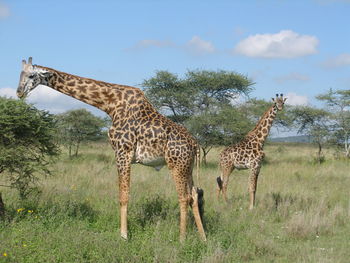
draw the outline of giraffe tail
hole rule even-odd
[[[198,205],[200,217],[202,222],[203,222],[204,210],[204,192],[202,188],[200,187],[200,183],[199,179],[200,175],[200,147],[198,144],[196,151],[196,174],[198,186],[196,189],[198,196]]]
[[[200,179],[199,181],[200,173],[200,147],[198,144],[196,151],[196,171],[197,183],[200,188]]]
[[[203,221],[204,213],[204,192],[201,188],[197,188],[198,198],[198,202],[199,214],[202,222],[205,222]]]
[[[218,186],[220,191],[222,190],[223,182],[220,176],[216,178]]]

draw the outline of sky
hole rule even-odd
[[[251,97],[269,100],[277,93],[284,93],[290,105],[309,105],[323,107],[314,97],[331,89],[350,89],[350,0],[281,0],[277,1],[191,0],[134,0],[114,1],[70,0],[50,1],[0,0],[0,96],[14,97],[21,69],[21,60],[33,56],[33,64],[49,67],[72,74],[113,83],[135,86],[140,88],[143,81],[155,75],[157,70],[167,70],[181,77],[189,70],[227,70],[243,74],[255,82]],[[29,96],[28,101],[35,104],[38,108],[48,110],[53,113],[60,113],[71,109],[86,108],[96,114],[101,114],[98,110],[44,86],[40,86]]]

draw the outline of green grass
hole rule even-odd
[[[138,165],[132,167],[130,208],[128,217],[130,240],[124,242],[119,236],[119,212],[116,168],[114,162],[114,155],[108,144],[89,144],[83,147],[80,157],[70,160],[64,153],[53,167],[54,176],[43,178],[39,187],[40,193],[33,193],[24,203],[18,199],[15,192],[1,188],[7,211],[6,221],[0,224],[0,262],[177,262],[349,262],[350,254],[349,244],[350,234],[350,203],[349,199],[350,179],[350,161],[342,159],[334,159],[332,149],[325,149],[326,162],[319,165],[313,160],[317,150],[308,145],[286,144],[272,144],[266,146],[266,158],[259,177],[256,208],[252,211],[248,210],[248,194],[247,189],[248,171],[236,171],[231,175],[228,192],[229,200],[227,204],[216,200],[216,177],[220,175],[217,166],[217,156],[221,148],[211,151],[208,158],[209,166],[201,168],[201,185],[205,192],[205,227],[208,241],[203,244],[198,236],[194,221],[190,215],[187,239],[182,245],[179,241],[179,211],[174,183],[165,167],[159,173],[153,169]]]

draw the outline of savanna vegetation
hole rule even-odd
[[[247,187],[248,171],[236,171],[231,177],[227,204],[217,200],[215,195],[216,187],[215,178],[220,174],[217,165],[217,156],[221,148],[214,148],[208,155],[207,166],[201,168],[200,182],[205,192],[205,226],[208,240],[205,244],[199,239],[194,222],[190,220],[187,239],[182,245],[178,240],[178,228],[179,212],[174,184],[166,168],[158,172],[151,168],[138,165],[132,167],[132,182],[129,221],[131,239],[126,242],[119,237],[119,219],[117,178],[113,152],[108,143],[83,143],[78,157],[71,159],[64,150],[58,161],[52,165],[53,174],[40,182],[40,192],[33,192],[26,200],[21,200],[16,193],[7,188],[2,190],[6,203],[6,218],[0,225],[0,262],[225,262],[347,262],[350,257],[349,242],[350,230],[349,173],[350,167],[349,160],[335,154],[334,148],[323,149],[327,161],[320,165],[317,160],[317,146],[302,144],[267,144],[266,149],[266,160],[262,168],[257,195],[257,204],[253,211],[248,211],[248,196]]]
[[[183,124],[198,140],[202,150],[203,164],[200,169],[200,182],[195,183],[205,190],[205,224],[208,242],[200,242],[192,218],[188,227],[188,235],[185,243],[180,243],[178,229],[179,211],[175,186],[165,167],[159,173],[151,168],[136,165],[132,167],[130,208],[128,217],[130,238],[127,242],[119,237],[119,220],[117,175],[113,152],[106,139],[107,121],[84,110],[76,110],[57,115],[52,115],[22,101],[0,97],[0,262],[347,262],[350,257],[348,246],[350,233],[349,168],[350,94],[348,90],[329,91],[316,97],[327,106],[323,109],[307,106],[287,106],[278,115],[273,127],[292,129],[311,136],[312,144],[298,144],[268,143],[265,150],[266,156],[260,175],[256,208],[252,211],[248,211],[247,171],[235,171],[231,176],[228,195],[229,203],[216,199],[216,179],[220,174],[217,165],[218,155],[224,146],[239,141],[255,124],[271,102],[249,97],[253,83],[245,76],[234,72],[222,71],[188,71],[183,78],[166,71],[158,71],[156,75],[142,83],[145,93],[158,110],[176,122]]]

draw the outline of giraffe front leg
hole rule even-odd
[[[249,208],[251,211],[254,207],[255,203],[255,196],[257,188],[257,182],[260,169],[260,166],[257,167],[252,169],[252,172],[249,178],[249,186],[248,186],[250,198],[250,203]]]
[[[117,159],[117,163],[119,176],[119,192],[120,214],[120,230],[121,236],[124,240],[128,238],[127,222],[128,202],[129,201],[130,183],[131,160],[130,156],[128,157],[124,157],[124,154],[118,157]]]

